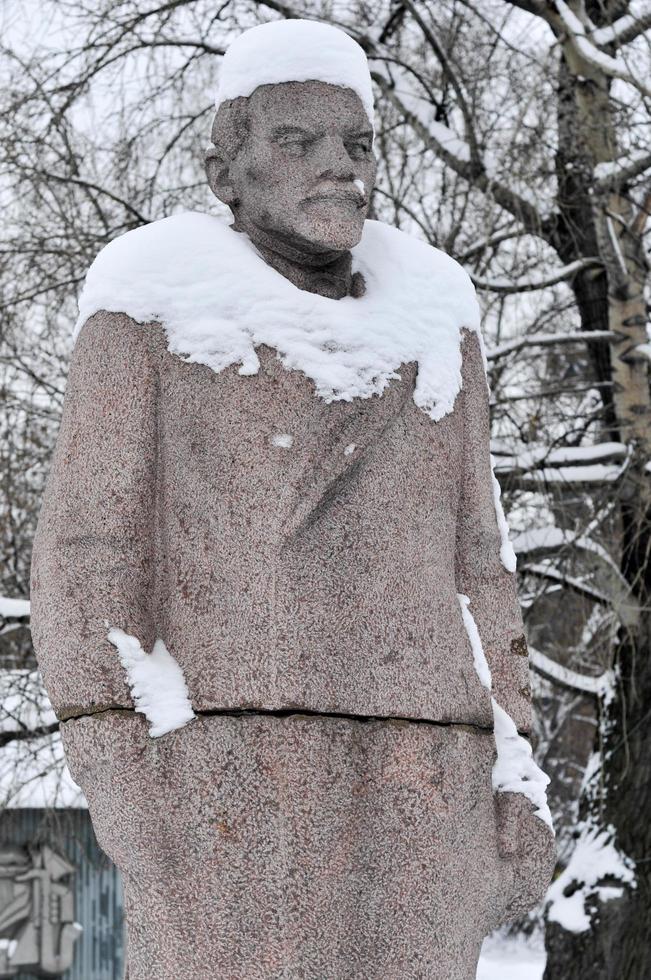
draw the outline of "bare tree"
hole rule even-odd
[[[453,254],[470,271],[482,299],[493,395],[494,454],[516,546],[539,712],[538,753],[555,777],[554,802],[560,825],[562,892],[549,908],[547,977],[647,977],[651,956],[645,942],[650,906],[646,829],[638,814],[647,804],[651,749],[645,721],[651,706],[648,561],[650,472],[646,246],[651,205],[651,16],[643,0],[347,0],[228,0],[220,5],[198,0],[143,4],[134,0],[41,3],[40,35],[24,30],[32,5],[16,0],[9,4],[0,131],[0,192],[8,219],[2,241],[3,382],[8,404],[2,424],[14,439],[3,496],[3,592],[26,597],[30,536],[61,402],[75,297],[88,264],[104,243],[124,231],[182,208],[211,209],[201,167],[221,54],[233,35],[262,19],[299,16],[331,21],[354,35],[368,53],[378,98],[379,179],[373,212]],[[603,857],[601,877],[586,876],[576,858],[586,847]],[[566,915],[571,899],[584,918],[572,923]]]

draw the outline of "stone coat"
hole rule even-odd
[[[73,353],[61,427],[34,543],[32,581],[32,622],[38,663],[55,711],[61,719],[133,704],[124,673],[106,631],[115,626],[137,636],[148,651],[159,636],[182,668],[195,712],[225,709],[302,709],[335,714],[458,722],[492,728],[491,696],[479,681],[456,593],[467,594],[492,674],[494,696],[525,733],[531,726],[527,652],[514,575],[502,565],[489,452],[489,398],[479,339],[475,330],[461,330],[463,385],[452,410],[436,423],[413,402],[417,363],[406,363],[381,395],[325,403],[303,372],[285,369],[271,347],[259,347],[260,373],[242,377],[234,365],[219,372],[169,353],[160,323],[139,324],[124,314],[99,312],[84,323]]]

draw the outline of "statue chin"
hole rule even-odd
[[[306,215],[304,220],[296,230],[297,236],[316,250],[322,251],[345,251],[351,249],[361,241],[363,231],[365,214],[355,207],[355,213],[351,213],[351,208],[344,205],[330,206],[324,207],[322,202],[318,202],[312,214]]]

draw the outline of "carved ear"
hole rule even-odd
[[[236,203],[236,196],[230,173],[231,159],[216,146],[212,146],[205,152],[204,164],[209,186],[218,199],[229,207]]]

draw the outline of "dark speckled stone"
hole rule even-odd
[[[149,738],[145,719],[130,712],[106,713],[63,724],[64,745],[72,773],[85,792],[99,842],[124,876],[128,929],[129,980],[417,980],[473,980],[482,939],[493,927],[534,904],[543,895],[550,873],[551,834],[522,796],[526,853],[501,858],[491,782],[494,736],[461,726],[446,727],[406,722],[374,722],[306,716],[205,716],[157,740]]]
[[[195,711],[225,708],[305,709],[368,716],[400,716],[492,726],[490,697],[477,678],[456,592],[467,594],[491,670],[496,698],[524,732],[531,726],[528,668],[515,576],[503,567],[490,472],[488,394],[477,334],[463,330],[463,386],[452,412],[435,423],[412,400],[417,365],[406,363],[381,396],[325,404],[306,375],[285,369],[271,348],[260,347],[260,374],[242,378],[234,366],[218,373],[168,353],[161,326],[139,324],[121,314],[96,314],[83,327],[74,352],[61,427],[34,543],[32,574],[32,620],[36,654],[53,707],[62,718],[111,706],[133,706],[122,668],[107,635],[107,623],[136,635],[149,651],[158,635],[183,669]],[[291,450],[273,445],[274,434],[292,434]]]

